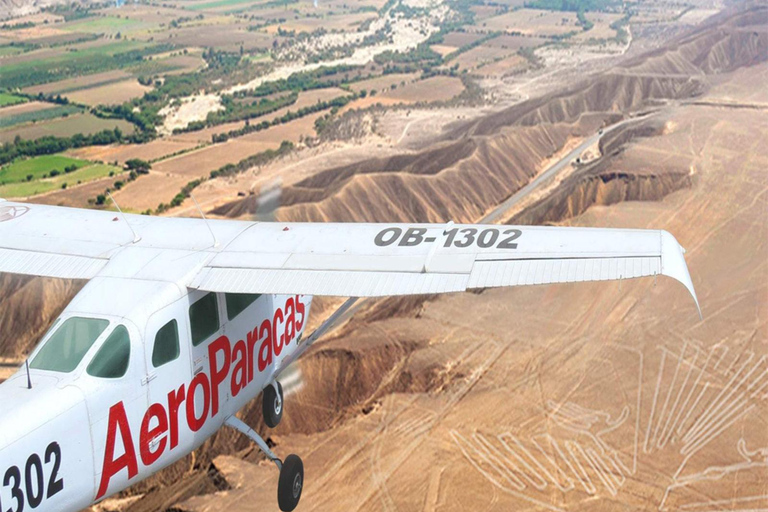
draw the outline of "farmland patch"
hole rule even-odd
[[[130,123],[120,119],[101,119],[89,113],[84,113],[37,123],[0,129],[0,143],[11,142],[17,135],[26,140],[33,140],[44,136],[67,137],[80,133],[85,134],[93,134],[108,129],[118,128],[125,134],[133,133],[135,127]]]

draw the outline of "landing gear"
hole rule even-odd
[[[226,420],[225,424],[239,431],[254,441],[263,453],[277,466],[280,471],[278,486],[278,502],[281,512],[292,512],[298,504],[302,493],[304,482],[304,476],[303,463],[297,455],[291,454],[283,462],[272,452],[264,440],[241,420],[233,416]]]
[[[303,463],[297,455],[289,455],[284,462],[280,472],[278,487],[278,502],[279,506],[282,511],[289,512],[295,509],[299,502],[303,488],[304,476]]]
[[[263,392],[263,417],[267,426],[274,429],[280,423],[283,413],[283,390],[281,384],[276,381],[271,385],[266,387]]]

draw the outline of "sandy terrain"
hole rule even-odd
[[[205,120],[210,112],[222,110],[225,108],[221,105],[221,98],[215,94],[199,94],[199,95],[183,98],[178,104],[166,106],[157,113],[165,117],[165,121],[159,131],[164,135],[168,135],[172,134],[173,130],[179,128],[185,128],[188,124],[192,122]]]

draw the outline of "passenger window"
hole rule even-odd
[[[192,342],[194,346],[198,346],[216,332],[219,328],[219,319],[217,302],[215,293],[209,293],[190,307],[189,312]]]
[[[258,299],[262,295],[258,294],[226,293],[225,297],[228,319],[232,320]]]
[[[155,339],[152,357],[153,366],[157,368],[178,358],[180,353],[178,329],[178,325],[176,320],[171,320],[157,332]]]
[[[127,371],[130,359],[130,338],[127,329],[122,325],[118,325],[106,340],[93,359],[87,368],[87,373],[92,376],[101,378],[114,379],[123,377]]]

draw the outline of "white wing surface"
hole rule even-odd
[[[47,206],[0,202],[0,271],[54,277],[87,279],[106,272],[126,274],[128,270],[114,267],[136,265],[138,253],[194,253],[197,266],[182,273],[187,287],[218,292],[292,294],[368,297],[456,292],[477,288],[623,279],[662,274],[680,281],[697,300],[680,244],[666,231],[483,225],[254,223],[214,220],[207,225],[200,219],[163,218]],[[146,265],[151,267],[153,259],[146,257]],[[125,249],[126,257],[116,258]]]
[[[455,292],[476,288],[622,279],[663,274],[682,282],[696,300],[695,293],[683,255],[683,250],[672,235],[664,231],[580,228],[479,225],[377,224],[274,224],[256,224],[240,235],[210,261],[190,284],[192,288],[223,292],[325,295],[367,297]]]
[[[99,274],[116,255],[126,248],[161,249],[199,251],[212,247],[211,235],[202,220],[153,217],[138,215],[122,215],[116,212],[91,210],[9,202],[0,199],[0,272],[73,279],[89,279]],[[223,241],[229,241],[251,224],[233,221],[218,221],[216,225],[217,236]]]

